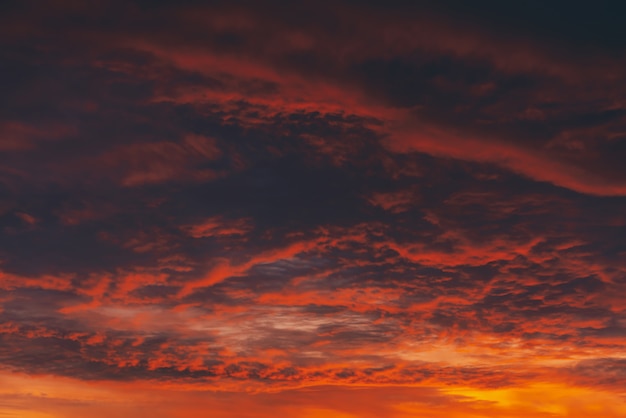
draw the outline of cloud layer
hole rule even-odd
[[[626,356],[626,171],[625,33],[616,10],[557,5],[446,2],[429,6],[412,2],[326,2],[285,5],[281,2],[99,1],[89,5],[61,0],[46,2],[8,2],[0,7],[1,112],[0,123],[0,382],[0,414],[37,417],[132,416],[149,407],[152,416],[194,418],[210,408],[218,416],[368,417],[623,416],[626,412]]]

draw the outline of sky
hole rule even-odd
[[[211,418],[615,418],[626,417],[626,163],[626,9],[617,2],[330,0],[309,1],[9,0],[0,2],[0,414],[2,418]]]

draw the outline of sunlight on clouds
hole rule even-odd
[[[0,149],[4,157],[0,166],[0,418],[626,418],[626,164],[626,59],[625,13],[593,4],[489,1],[489,8],[455,0],[434,2],[329,0],[285,2],[277,0],[200,1],[154,0],[45,1],[0,1]]]
[[[402,360],[413,361],[418,361],[438,363],[442,363],[452,365],[467,365],[480,364],[480,361],[476,360],[471,354],[466,354],[456,345],[452,344],[448,345],[438,344],[419,344],[415,343],[406,345],[413,350],[406,350],[391,352],[388,354],[395,355]]]
[[[626,399],[617,394],[595,390],[591,388],[576,387],[557,384],[537,383],[522,387],[516,387],[496,389],[481,389],[456,387],[441,389],[445,393],[467,397],[469,401],[478,401],[491,402],[498,408],[508,411],[532,411],[554,416],[571,417],[617,417],[626,416]]]

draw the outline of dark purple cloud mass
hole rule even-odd
[[[3,1],[0,14],[0,415],[39,418],[92,416],[194,418],[213,410],[216,417],[569,417],[626,417],[626,84],[626,10],[615,2],[375,1],[280,2],[276,1],[92,1]]]

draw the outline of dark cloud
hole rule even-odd
[[[433,398],[468,416],[541,416],[555,412],[534,404],[534,398],[560,405],[557,412],[617,417],[626,408],[612,397],[623,387],[626,275],[626,206],[624,64],[625,34],[619,5],[527,2],[340,2],[98,1],[91,4],[57,0],[48,2],[2,2],[0,17],[0,375],[79,379],[97,387],[149,386],[153,390],[216,390],[234,398],[246,391],[269,392],[254,398],[271,404],[284,395],[284,416],[401,416],[441,416]],[[310,402],[326,384],[398,394],[398,402],[346,407],[329,395],[327,407],[315,409]],[[29,399],[68,412],[72,401],[51,403],[34,393],[18,394],[12,403],[0,389],[0,412],[22,410]],[[413,403],[407,395],[410,386],[425,398]],[[571,407],[588,394],[590,409]],[[591,406],[612,403],[617,406],[597,410]],[[91,407],[92,396],[75,410]],[[306,409],[294,413],[291,400]]]

